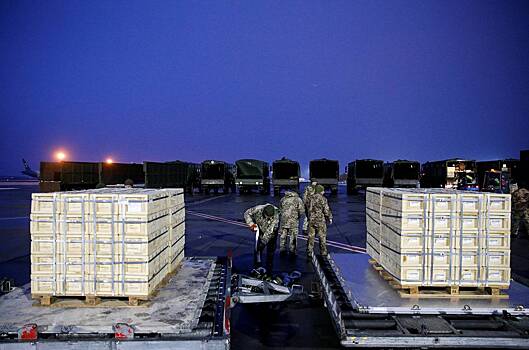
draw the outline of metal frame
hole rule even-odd
[[[293,285],[291,288],[266,281],[243,275],[236,275],[232,282],[232,296],[233,306],[238,303],[242,304],[259,303],[267,303],[284,302],[292,299],[303,292],[303,286],[299,285]],[[252,287],[259,287],[263,292],[261,293],[252,291]]]
[[[529,311],[521,306],[507,309],[483,308],[473,309],[467,306],[460,309],[448,308],[421,308],[416,305],[409,307],[387,307],[365,306],[359,304],[345,284],[340,272],[330,255],[318,257],[330,268],[326,270],[319,261],[317,256],[313,254],[312,259],[316,274],[321,282],[324,302],[329,312],[342,346],[346,347],[403,348],[413,347],[452,348],[508,348],[512,349],[529,347],[529,338],[527,331],[506,321],[505,317],[528,321]],[[472,322],[472,317],[481,317],[504,327],[495,335],[491,329],[487,335],[476,336],[471,329],[467,337],[464,331],[457,330],[442,317],[452,317]],[[425,331],[420,334],[411,334],[402,324],[402,320],[410,318],[427,323],[429,319],[445,321],[451,330],[450,334],[429,333]],[[356,315],[358,318],[374,316],[373,322],[377,322],[377,317],[381,318],[383,322],[394,322],[396,330],[390,330],[386,332],[382,330],[356,329],[353,322],[353,326],[347,327],[343,316],[345,312]],[[336,282],[332,285],[326,276],[331,276]],[[512,336],[507,336],[505,332],[509,332]],[[341,309],[346,306],[346,310]]]

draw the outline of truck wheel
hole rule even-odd
[[[279,196],[280,194],[280,188],[274,188],[274,196]]]
[[[210,189],[211,188],[207,187],[204,189],[204,193],[207,195],[211,194],[210,193]]]
[[[331,194],[333,195],[337,195],[338,191],[338,188],[334,187],[332,187],[331,190]]]

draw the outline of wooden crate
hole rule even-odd
[[[491,287],[495,287],[503,289],[507,289],[509,287],[511,276],[511,269],[508,267],[501,268],[499,267],[492,267],[482,267],[482,274],[484,282],[484,286]]]
[[[471,214],[476,214],[485,210],[485,197],[483,193],[477,192],[461,191],[457,191],[457,211],[466,215]]]
[[[485,197],[487,205],[486,206],[486,210],[490,213],[501,213],[510,214],[511,210],[511,194],[505,194],[485,193]]]
[[[489,232],[488,235],[481,235],[482,239],[480,240],[481,248],[484,249],[502,250],[506,250],[510,249],[510,243],[511,239],[510,232],[496,233]]]
[[[487,230],[493,232],[510,232],[511,226],[511,213],[492,213],[488,215],[484,215],[483,220],[483,230]]]
[[[55,197],[58,195],[55,193],[32,193],[31,212],[33,214],[52,214],[58,210],[54,207],[56,206]]]
[[[401,189],[382,189],[381,195],[382,207],[394,210],[403,213],[422,213],[426,211],[428,207],[428,194],[403,190]]]
[[[483,266],[488,266],[491,268],[510,268],[510,249],[490,249],[488,250],[483,250],[481,256],[482,261],[481,264]]]
[[[427,264],[427,253],[420,250],[409,249],[403,250],[399,253],[396,252],[390,249],[381,243],[380,248],[380,256],[379,263],[384,266],[386,262],[392,264],[395,268],[394,270],[397,275],[397,277],[403,275],[402,269],[410,267],[420,267],[424,264]]]

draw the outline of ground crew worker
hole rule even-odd
[[[259,236],[256,243],[254,251],[254,267],[257,268],[262,266],[262,253],[266,246],[267,256],[266,264],[265,266],[267,273],[271,274],[273,269],[273,258],[276,247],[278,224],[279,226],[279,209],[271,204],[263,204],[247,209],[244,214],[244,219],[251,230],[255,232],[259,229]]]
[[[289,247],[289,253],[296,256],[297,237],[299,229],[299,219],[305,215],[305,210],[304,203],[296,192],[290,191],[286,191],[284,196],[280,202],[280,225],[279,229],[280,239],[280,255],[285,255],[287,252],[287,237],[290,236]]]
[[[512,193],[512,211],[511,232],[514,237],[518,237],[524,226],[526,231],[529,235],[529,192],[525,187],[520,186],[520,188],[516,190]]]
[[[317,182],[313,181],[312,183],[305,187],[305,189],[303,195],[303,202],[305,206],[305,212],[308,213],[308,204],[312,196],[314,195],[316,186],[317,186]],[[308,216],[305,216],[302,229],[305,235],[307,235],[308,227]]]
[[[318,184],[315,189],[315,193],[310,200],[307,214],[309,222],[309,228],[307,248],[307,252],[309,259],[313,252],[315,236],[317,235],[319,239],[320,252],[323,256],[327,254],[326,240],[327,228],[327,222],[332,225],[332,213],[329,207],[327,200],[324,196],[324,187]]]

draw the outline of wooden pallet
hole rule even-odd
[[[430,286],[404,285],[396,279],[388,272],[374,259],[369,259],[370,264],[389,285],[397,291],[402,298],[439,298],[448,299],[452,298],[457,299],[507,299],[509,298],[508,294],[501,292],[505,289],[501,286],[493,287],[473,287],[451,286]]]
[[[144,307],[149,305],[151,300],[157,295],[160,289],[167,285],[171,278],[176,275],[182,265],[180,264],[174,268],[172,272],[168,273],[156,287],[154,291],[149,296],[114,296],[96,295],[74,296],[56,296],[50,295],[32,294],[32,299],[34,299],[38,302],[34,306],[59,307],[122,307],[139,306]]]
[[[80,296],[62,296],[44,295],[32,294],[32,298],[38,301],[34,306],[57,307],[121,307],[140,306],[144,307],[149,305],[150,297],[146,297],[130,296],[126,297],[114,296],[96,296],[92,295]]]

